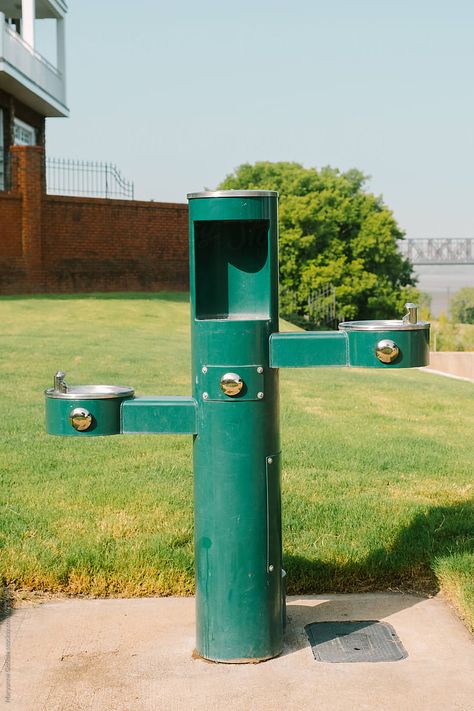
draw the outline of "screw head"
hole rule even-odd
[[[208,372],[208,368],[205,366],[203,366],[202,369],[202,373],[205,374]]]
[[[270,573],[274,571],[274,567],[273,565],[269,565],[268,570]]]
[[[202,396],[203,400],[207,400],[209,397],[208,393],[206,392],[204,392]]]
[[[268,457],[267,459],[267,463],[270,464],[274,463],[273,462],[273,461],[272,457]]]
[[[257,393],[257,398],[261,400],[262,399],[264,398],[264,393],[260,391],[260,392]]]
[[[257,369],[257,373],[261,374],[265,371],[264,370],[262,366],[258,366]]]

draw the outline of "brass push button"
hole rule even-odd
[[[78,407],[72,410],[69,415],[69,420],[73,428],[79,431],[84,431],[88,430],[91,426],[92,422],[92,416],[87,409]]]
[[[222,375],[220,382],[220,386],[223,392],[230,397],[234,397],[240,393],[244,385],[244,381],[242,379],[239,375],[235,373],[230,372]]]
[[[397,345],[393,340],[389,339],[383,339],[378,342],[375,350],[377,358],[383,363],[389,364],[395,361],[398,356],[400,351]]]

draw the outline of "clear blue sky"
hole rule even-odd
[[[357,167],[370,176],[369,190],[382,194],[409,237],[474,237],[474,3],[470,0],[295,0],[287,2],[260,0],[181,2],[134,0],[70,0],[67,37],[69,119],[48,119],[47,146],[49,155],[116,162],[126,177],[135,180],[137,198],[183,202],[188,191],[213,187],[242,162],[289,160],[312,166]]]

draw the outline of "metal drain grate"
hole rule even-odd
[[[316,661],[336,663],[347,662],[373,662],[396,661],[406,658],[407,653],[393,628],[390,624],[374,620],[343,622],[341,621],[312,623],[304,627],[311,645],[313,654]]]

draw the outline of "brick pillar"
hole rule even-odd
[[[40,146],[12,146],[11,154],[12,191],[21,193],[22,199],[22,250],[29,281],[32,292],[40,292],[44,287],[43,281],[42,254],[42,204],[44,193],[44,148]]]

